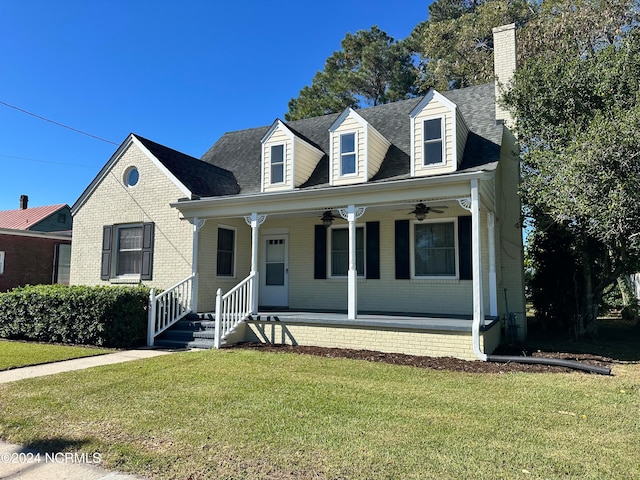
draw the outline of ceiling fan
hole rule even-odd
[[[415,205],[415,209],[408,213],[409,215],[413,214],[416,218],[420,222],[424,220],[428,214],[432,212],[435,213],[443,213],[442,209],[446,209],[448,206],[432,206],[434,207],[427,206],[421,202]]]
[[[334,219],[338,218],[337,216],[333,214],[331,210],[328,210],[324,211],[322,216],[321,219],[322,222],[325,227],[330,227]]]

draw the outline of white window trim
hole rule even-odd
[[[427,169],[435,167],[441,167],[447,165],[447,156],[446,133],[446,115],[435,115],[433,116],[427,116],[419,118],[422,135],[421,149],[422,151],[420,169]],[[425,132],[424,123],[431,120],[435,120],[440,118],[441,128],[442,158],[441,162],[435,163],[425,163],[426,159],[425,138]]]
[[[426,219],[421,222],[414,220],[411,221],[410,236],[410,260],[411,280],[459,280],[459,264],[460,258],[458,234],[458,221],[456,217],[451,217],[449,218]],[[426,224],[430,223],[452,223],[454,226],[454,240],[455,262],[455,275],[415,275],[415,224]]]
[[[131,165],[125,169],[125,171],[123,175],[123,182],[126,188],[132,189],[136,187],[140,182],[140,171],[138,167],[134,165]],[[130,175],[136,170],[138,177],[135,183],[130,183]]]
[[[133,223],[131,224],[118,224],[114,225],[114,236],[113,240],[114,248],[112,248],[112,275],[111,279],[117,281],[117,280],[134,281],[139,282],[142,274],[132,274],[132,273],[117,275],[118,268],[118,261],[120,253],[119,242],[119,232],[121,229],[138,228],[138,227],[142,229],[142,235],[144,235],[144,228],[142,223]],[[142,245],[138,251],[140,251],[141,261],[142,263]],[[130,252],[134,250],[126,250]]]
[[[4,274],[4,269],[5,253],[4,251],[0,251],[0,274]]]
[[[355,177],[359,175],[359,130],[354,130],[350,131],[338,132],[338,174],[339,178],[344,178]],[[353,154],[355,155],[355,172],[343,174],[342,161],[343,154],[342,149],[342,143],[341,138],[345,135],[351,135],[352,133],[354,136],[354,150]]]
[[[333,225],[327,229],[327,233],[328,237],[327,242],[327,278],[331,279],[348,280],[348,274],[342,275],[333,275],[332,270],[332,230],[348,230],[348,225]],[[358,272],[358,279],[362,279],[366,278],[366,228],[365,224],[356,223],[356,231],[360,228],[362,228],[363,236],[363,248],[364,272]]]
[[[237,243],[238,241],[237,228],[229,225],[218,224],[216,231],[216,272],[215,274],[217,278],[228,279],[235,279],[237,274]],[[228,230],[232,230],[234,232],[233,245],[233,263],[232,268],[233,270],[232,275],[219,275],[218,272],[217,258],[218,250],[218,232],[220,228]]]
[[[286,158],[287,158],[287,142],[281,142],[268,145],[269,151],[268,174],[268,185],[285,185],[287,182],[287,172],[286,168],[287,164]],[[273,176],[272,171],[273,163],[273,148],[278,146],[282,146],[283,150],[282,165],[283,171],[282,182],[272,182]]]

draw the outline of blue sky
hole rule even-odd
[[[130,131],[198,158],[225,132],[271,124],[275,118],[283,118],[289,103],[323,66],[326,58],[339,48],[344,35],[376,25],[396,39],[406,38],[417,24],[427,18],[429,0],[327,0],[323,2],[277,1],[223,1],[61,0],[1,0],[0,13],[0,210],[17,209],[21,193],[29,195],[29,207],[62,203],[72,205],[118,146],[69,130],[4,105],[10,105],[120,145]]]

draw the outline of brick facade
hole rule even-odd
[[[0,293],[13,288],[26,285],[53,284],[55,279],[54,264],[57,244],[71,244],[71,239],[49,238],[44,236],[14,233],[10,234],[0,232],[0,252],[4,252],[3,268],[0,274]]]
[[[74,217],[73,239],[75,247],[72,251],[70,284],[97,285],[106,285],[120,283],[120,279],[100,280],[103,225],[132,225],[153,222],[155,226],[152,280],[143,282],[150,286],[165,289],[191,275],[192,247],[192,225],[187,221],[181,221],[178,212],[169,205],[185,195],[178,187],[138,145],[132,143],[118,157]],[[131,188],[124,183],[125,174],[132,166],[139,170],[139,182]]]

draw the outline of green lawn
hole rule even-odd
[[[113,352],[113,350],[109,350],[91,347],[87,347],[45,344],[30,342],[23,342],[0,340],[0,371],[10,369],[33,365],[96,355]]]
[[[48,451],[101,452],[104,466],[155,478],[238,478],[459,479],[640,478],[638,451],[640,443],[640,364],[621,364],[614,366],[614,377],[581,374],[464,374],[349,360],[235,349],[182,353],[0,385],[0,438]]]

